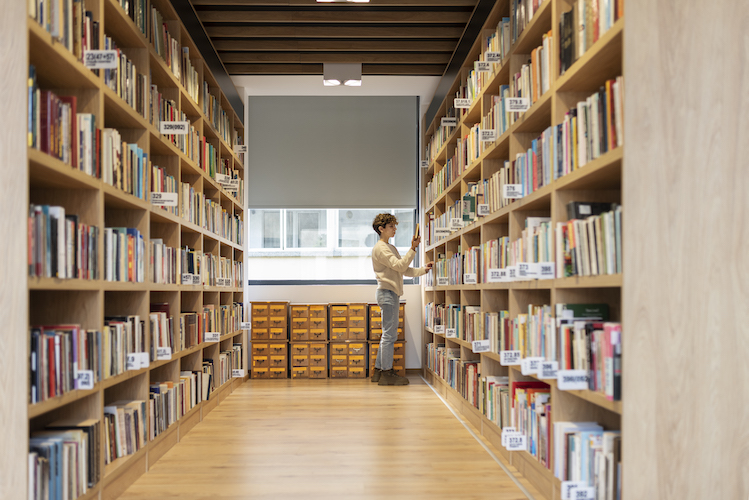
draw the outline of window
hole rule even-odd
[[[378,238],[372,227],[372,221],[378,213],[393,213],[399,220],[396,236],[392,242],[403,256],[409,248],[415,225],[415,210],[401,209],[385,210],[353,209],[330,209],[326,210],[310,209],[249,209],[248,274],[251,283],[300,281],[315,282],[342,281],[373,282],[374,278],[371,262],[371,250]]]

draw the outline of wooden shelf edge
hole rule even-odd
[[[73,390],[58,396],[36,403],[28,403],[28,418],[32,419],[59,408],[89,396],[98,392],[100,383],[92,389],[88,390]]]

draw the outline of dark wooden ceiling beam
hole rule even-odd
[[[318,75],[322,78],[323,64],[226,64],[227,71],[232,75],[250,75],[254,74],[273,75]],[[444,71],[445,65],[389,64],[362,64],[362,75],[388,75],[441,76]]]
[[[205,26],[206,31],[209,37],[213,39],[224,37],[243,38],[261,37],[300,38],[381,38],[459,39],[464,29],[459,27],[381,26],[316,26]]]
[[[455,40],[394,40],[390,39],[380,40],[334,39],[321,39],[304,40],[294,39],[263,39],[259,40],[249,39],[237,40],[217,39],[213,41],[216,50],[225,52],[234,51],[350,51],[369,51],[440,52],[453,53],[456,44]]]
[[[339,53],[323,52],[319,53],[311,52],[298,53],[286,52],[218,52],[224,64],[255,63],[287,63],[291,62],[306,63],[368,63],[391,64],[438,64],[445,65],[449,62],[450,54],[430,53],[421,54],[417,53]]]
[[[401,23],[460,24],[465,25],[470,17],[470,12],[435,12],[393,11],[383,12],[354,10],[343,11],[308,11],[302,12],[280,11],[251,11],[243,10],[197,11],[202,23],[237,23],[241,22],[254,23],[366,23],[380,23],[397,24]]]

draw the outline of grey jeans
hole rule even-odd
[[[377,304],[381,307],[382,329],[382,335],[378,352],[375,364],[375,368],[385,371],[393,369],[393,365],[394,343],[397,339],[397,332],[399,313],[399,297],[395,292],[385,289],[377,289],[376,294]]]

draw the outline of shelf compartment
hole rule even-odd
[[[552,29],[552,0],[544,0],[538,11],[534,15],[530,22],[521,33],[514,45],[510,48],[510,52],[514,54],[530,54],[531,51],[542,44],[543,35]]]
[[[615,24],[562,75],[557,80],[556,87],[558,92],[595,92],[603,82],[621,75],[622,71],[624,18],[620,18]]]
[[[37,81],[42,88],[68,88],[98,90],[100,79],[60,43],[53,41],[52,36],[46,31],[32,18],[28,18],[30,63],[36,67]]]

